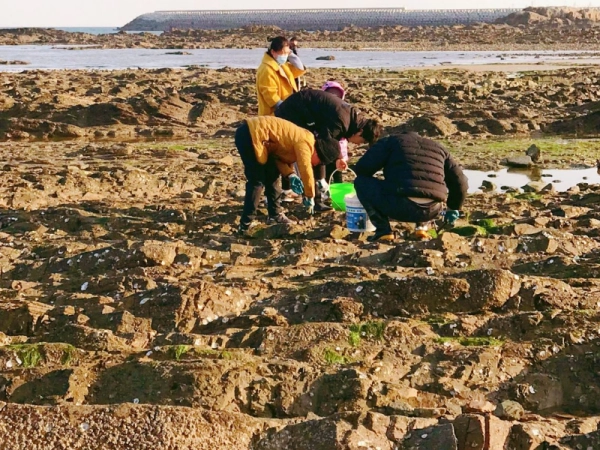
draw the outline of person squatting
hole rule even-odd
[[[389,220],[417,223],[414,238],[423,239],[429,237],[427,230],[430,222],[443,215],[445,225],[454,226],[467,194],[468,183],[460,165],[441,144],[412,132],[396,134],[381,138],[382,128],[376,119],[368,117],[346,101],[346,91],[340,83],[329,79],[320,89],[298,88],[298,78],[305,74],[306,68],[298,56],[298,43],[279,36],[272,40],[257,71],[256,85],[258,100],[258,117],[247,118],[235,132],[235,144],[243,163],[246,180],[246,192],[238,232],[246,233],[252,225],[255,214],[265,192],[269,223],[294,224],[282,210],[281,201],[288,197],[302,196],[302,204],[309,214],[330,210],[328,178],[334,183],[342,182],[342,173],[349,168],[349,144],[370,146],[352,168],[356,176],[354,186],[358,199],[376,229],[369,241],[392,241],[395,237]]]

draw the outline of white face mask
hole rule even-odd
[[[286,63],[288,59],[288,55],[281,55],[277,56],[276,60],[279,65],[282,65]]]

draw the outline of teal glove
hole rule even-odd
[[[444,216],[444,223],[453,226],[456,221],[459,217],[460,216],[459,211],[453,210],[446,210]]]
[[[315,202],[313,198],[309,198],[305,197],[303,199],[303,205],[307,210],[307,211],[309,214],[313,215],[315,211]]]
[[[290,185],[292,191],[297,194],[300,195],[304,193],[304,187],[301,179],[295,174],[291,174],[288,178]]]

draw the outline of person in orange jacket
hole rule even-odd
[[[278,36],[273,39],[257,70],[256,85],[258,97],[258,116],[274,115],[276,109],[285,99],[298,90],[295,78],[302,75],[307,71],[297,55],[290,51],[289,42],[284,36]]]
[[[283,119],[270,116],[261,116],[247,119],[236,131],[235,144],[244,165],[244,172],[247,180],[244,204],[238,232],[242,233],[249,230],[251,219],[259,205],[263,191],[266,191],[268,215],[268,223],[279,223],[294,224],[281,210],[279,180],[281,175],[289,180],[291,188],[296,194],[304,195],[303,204],[310,214],[314,213],[315,202],[314,179],[312,167],[323,163],[327,164],[341,158],[338,140],[328,137],[319,140],[311,132]],[[298,168],[299,176],[295,174],[294,163]]]

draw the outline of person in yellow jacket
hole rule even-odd
[[[276,109],[285,99],[298,90],[295,78],[302,76],[307,71],[297,55],[290,51],[289,42],[284,36],[278,36],[271,41],[269,48],[265,55],[257,71],[256,85],[258,97],[258,116],[274,115]]]
[[[244,165],[244,172],[247,180],[244,206],[240,221],[239,232],[243,233],[250,227],[251,219],[259,205],[263,191],[266,191],[267,205],[269,216],[268,223],[294,223],[281,211],[279,179],[281,175],[288,178],[291,188],[295,193],[304,195],[303,204],[310,214],[314,213],[314,179],[312,166],[330,163],[341,158],[338,141],[328,136],[324,139],[317,139],[312,133],[285,120],[271,116],[260,116],[245,120],[235,133],[235,144]],[[296,175],[294,168],[296,162],[300,176]]]

